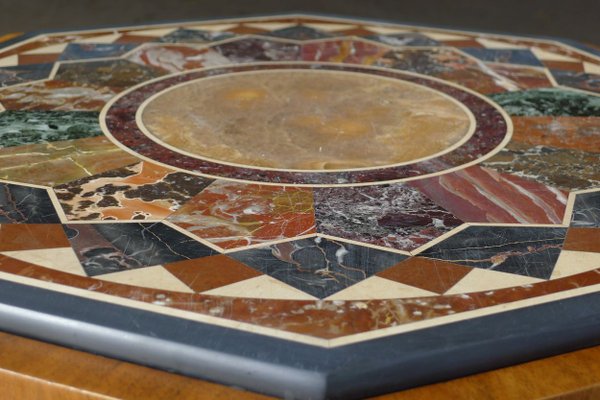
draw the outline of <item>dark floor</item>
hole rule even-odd
[[[400,22],[428,24],[445,27],[458,27],[467,29],[562,37],[600,44],[600,0],[391,0],[289,0],[285,1],[269,0],[229,0],[221,1],[185,0],[0,0],[0,31],[4,33],[22,31],[100,26],[159,21],[199,19],[220,16],[240,16],[255,14],[299,11],[395,20]]]

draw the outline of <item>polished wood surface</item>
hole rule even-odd
[[[47,343],[0,332],[0,399],[50,399],[73,400],[110,399],[233,399],[251,400],[268,399],[268,397],[204,381],[70,349]],[[600,399],[600,346],[592,348],[489,372],[378,397],[377,400],[473,399],[481,400],[512,399]]]

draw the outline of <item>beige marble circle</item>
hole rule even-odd
[[[405,81],[348,71],[298,70],[257,71],[224,75],[192,81],[169,89],[156,95],[145,104],[137,116],[141,126],[153,139],[186,154],[215,161],[246,166],[294,170],[324,170],[368,168],[405,163],[433,156],[457,146],[466,140],[472,132],[472,118],[466,109],[453,99],[434,90]]]

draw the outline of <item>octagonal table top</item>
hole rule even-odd
[[[0,329],[277,396],[300,398],[360,397],[421,385],[596,344],[600,326],[600,50],[592,46],[556,39],[521,37],[335,17],[296,14],[27,34],[0,43]]]

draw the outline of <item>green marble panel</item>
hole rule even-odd
[[[0,114],[0,148],[19,146],[27,144],[34,144],[76,139],[98,136],[102,134],[99,124],[97,112],[63,111],[6,111]]]
[[[512,116],[600,116],[600,96],[589,95],[584,93],[560,89],[551,89],[539,89],[501,93],[489,95],[493,100],[499,104]]]

